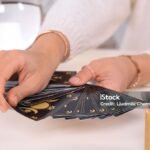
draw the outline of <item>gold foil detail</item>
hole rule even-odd
[[[69,98],[72,98],[72,95],[70,94],[65,97]]]
[[[98,110],[101,112],[104,112],[106,110],[102,108],[103,109]]]
[[[111,110],[115,110],[114,106]]]
[[[36,114],[38,113],[38,110],[37,110],[33,108],[27,107],[28,108],[24,107],[19,108],[21,109],[21,111],[25,112],[23,113],[28,113],[32,112]]]
[[[75,101],[78,100],[78,97],[77,96],[72,99],[73,100]]]
[[[93,109],[89,111],[91,112],[89,113],[94,113],[95,111],[95,109]]]
[[[30,117],[35,120],[37,120],[39,118],[35,116]]]
[[[75,112],[79,113],[81,111],[78,110]]]
[[[64,105],[64,108],[67,108],[67,105]]]
[[[47,109],[49,106],[49,104],[45,102],[44,102],[40,104],[38,104],[31,106],[31,108],[40,110],[43,109]]]
[[[66,72],[66,75],[72,75],[72,72]]]
[[[62,79],[62,77],[60,76],[54,76],[54,79]]]
[[[70,110],[66,111],[67,114],[71,114],[72,112],[73,111],[68,111]]]
[[[50,110],[54,110],[55,108],[55,106],[51,106],[47,109]]]
[[[50,103],[58,101],[58,99],[47,99],[44,101],[48,102],[52,102]]]
[[[69,84],[69,82],[67,81],[65,81],[64,84]]]

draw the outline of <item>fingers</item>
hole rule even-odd
[[[80,72],[76,74],[78,75],[76,75],[69,80],[69,82],[73,85],[78,85],[76,86],[81,85],[82,85],[91,80],[95,78],[95,76],[96,76],[94,71],[91,67],[90,65],[83,67],[81,71],[78,71]]]
[[[0,80],[0,110],[3,112],[7,111],[7,110],[9,107],[8,103],[7,103],[5,98],[4,96],[5,90],[5,86],[6,82],[14,73],[18,71],[20,66],[21,66],[21,63],[19,61],[19,57],[17,60],[16,57],[14,57],[16,54],[16,52],[14,51],[10,53],[2,51],[0,53],[0,67],[1,71]]]
[[[5,90],[5,86],[6,82],[11,76],[12,75],[14,74],[15,70],[15,66],[13,65],[9,66],[5,66],[5,68],[1,67],[2,72],[0,78],[0,109],[2,112],[6,112],[8,110],[9,106],[4,96]]]
[[[37,92],[38,92],[45,88],[47,84],[43,84],[41,81],[40,77],[38,77],[34,75],[35,76],[30,77],[30,78],[25,80],[21,82],[21,84],[17,86],[10,90],[7,94],[8,101],[10,105],[15,107],[18,103],[19,101],[28,96],[36,93]]]
[[[0,109],[2,112],[6,112],[9,108],[9,106],[4,97],[5,96],[0,95]]]

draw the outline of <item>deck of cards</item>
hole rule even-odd
[[[19,113],[29,118],[37,121],[45,118],[50,116],[54,118],[76,119],[74,118],[83,119],[98,118],[103,119],[112,116],[118,116],[122,114],[132,110],[137,107],[137,104],[141,102],[141,100],[124,94],[91,84],[87,84],[80,86],[71,86],[68,82],[69,78],[75,74],[75,72],[71,72],[67,71],[68,72],[55,72],[48,85],[44,90],[36,94],[27,97],[20,101],[18,105],[14,109]],[[10,89],[17,85],[17,81],[8,81],[6,86],[6,90]]]

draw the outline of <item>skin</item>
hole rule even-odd
[[[91,62],[88,66],[90,66],[95,74],[95,78],[92,80],[95,80],[97,85],[105,87],[109,89],[110,89],[118,91],[123,91],[125,90],[134,83],[137,77],[137,69],[133,63],[130,59],[124,56],[118,56],[120,57],[116,57],[101,59],[95,60]],[[140,81],[138,82],[138,86],[141,86],[150,83],[150,69],[147,67],[150,66],[150,55],[146,54],[141,54],[143,55],[136,55],[132,56],[133,61],[136,62],[140,69]],[[81,85],[91,80],[92,76],[91,72],[88,70],[89,69],[85,67],[79,71],[75,76],[70,79],[70,83],[73,85]]]
[[[7,51],[0,51],[0,66],[1,70],[0,83],[0,109],[3,113],[8,110],[9,106],[8,104],[15,107],[19,101],[25,97],[38,92],[44,89],[47,85],[53,73],[59,64],[60,64],[64,57],[65,50],[65,46],[64,42],[58,35],[51,33],[42,36],[28,49],[24,51],[15,50]],[[121,57],[116,57],[110,58],[100,59],[92,61],[89,65],[94,71],[96,75],[94,79],[98,85],[118,91],[122,91],[126,89],[136,77],[137,71],[134,65],[128,58],[120,56]],[[149,77],[150,73],[150,69],[147,69],[147,66],[150,66],[150,55],[137,55],[132,58],[138,63],[138,65],[141,69],[141,79],[138,85],[142,85],[146,83],[150,83],[150,79]],[[81,85],[91,80],[91,74],[88,69],[85,67],[79,71],[76,75],[69,80],[71,85]],[[4,89],[6,82],[14,73],[18,73],[18,77],[19,85],[13,88],[6,94]]]
[[[80,85],[84,84],[92,79],[93,80],[95,80],[97,85],[100,86],[101,86],[118,91],[120,91],[125,90],[132,81],[135,76],[136,78],[136,69],[129,59],[124,57],[111,57],[113,58],[108,58],[95,60],[91,62],[88,66],[92,69],[95,74],[95,77],[93,78],[91,73],[89,69],[87,67],[83,67],[78,73],[76,76],[70,79],[70,83],[74,85]],[[129,73],[130,72],[131,72],[130,77],[126,71],[127,69]],[[127,82],[124,82],[125,81]]]
[[[14,50],[8,51],[0,51],[0,66],[1,70],[0,85],[0,110],[3,112],[7,111],[9,107],[8,103],[13,106],[16,106],[18,102],[22,99],[27,96],[38,92],[45,88],[53,73],[64,57],[65,47],[64,43],[60,37],[54,34],[47,34],[43,36],[42,36],[33,44],[31,48],[30,48],[25,51]],[[5,91],[4,87],[6,83],[7,80],[16,72],[18,73],[19,79],[19,85],[11,89],[8,93],[5,94]],[[4,98],[4,93],[6,96]],[[8,104],[6,101],[7,98]]]

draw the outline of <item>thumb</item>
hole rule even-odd
[[[95,78],[95,73],[92,68],[88,65],[88,66],[83,67],[81,71],[79,71],[76,75],[71,78],[70,78],[69,82],[73,85],[79,86],[77,85],[82,85]]]
[[[39,91],[43,89],[44,87],[40,82],[40,80],[34,79],[30,79],[23,81],[21,84],[11,89],[7,94],[7,98],[10,105],[15,107],[18,103],[19,101],[28,96],[34,94]]]

